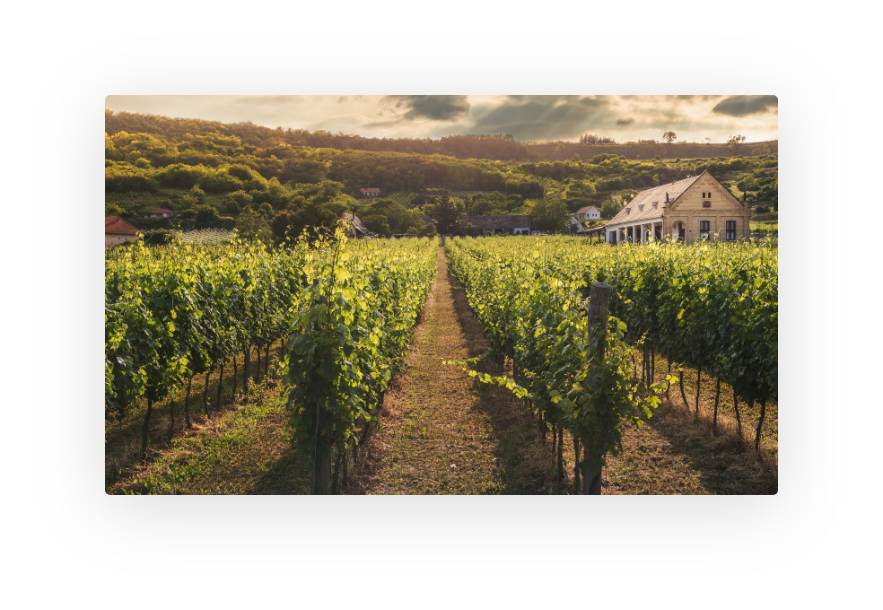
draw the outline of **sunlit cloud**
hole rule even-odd
[[[576,140],[586,132],[619,140],[660,139],[665,131],[675,131],[679,141],[725,141],[729,135],[742,134],[750,141],[778,139],[778,99],[774,96],[723,96],[713,95],[645,96],[481,95],[404,95],[388,96],[336,95],[332,96],[108,96],[105,107],[111,110],[158,114],[165,116],[235,122],[248,121],[265,126],[349,133],[370,137],[406,137],[421,138],[471,134],[511,134],[519,141]]]

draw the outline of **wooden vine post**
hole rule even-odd
[[[599,339],[597,350],[589,355],[590,361],[600,364],[604,361],[605,353],[607,326],[611,288],[607,283],[595,283],[593,285],[588,306],[588,339],[590,344],[597,334]],[[601,495],[601,472],[593,477],[584,471],[583,476],[583,495]],[[588,438],[583,441],[585,458],[601,458],[604,454],[589,455],[591,445]]]
[[[311,478],[311,495],[330,495],[334,493],[332,486],[331,453],[330,443],[322,442],[323,447],[320,450],[319,433],[319,425],[320,411],[319,402],[317,398],[316,407],[316,426],[314,438],[315,447],[314,449],[313,470]],[[317,304],[326,304],[326,299],[324,295],[320,295],[317,300]],[[312,280],[315,288],[319,283],[321,279],[317,278]]]

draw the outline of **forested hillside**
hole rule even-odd
[[[280,240],[306,226],[331,223],[344,211],[356,212],[377,233],[421,232],[424,228],[418,214],[432,215],[435,196],[450,195],[461,212],[475,214],[533,213],[536,225],[557,232],[567,214],[587,205],[596,205],[608,219],[638,191],[708,170],[739,196],[765,208],[777,208],[777,154],[672,160],[665,158],[631,159],[612,153],[597,154],[588,159],[546,162],[459,158],[464,155],[497,153],[504,158],[508,147],[524,146],[506,137],[447,138],[440,140],[380,140],[299,130],[270,129],[248,123],[230,124],[106,111],[105,160],[106,212],[135,220],[139,228],[176,224],[184,228],[218,227],[231,228],[237,224],[265,240]],[[145,220],[138,215],[161,206],[177,212],[173,220]],[[359,198],[361,187],[379,187],[382,200],[369,202]],[[399,152],[355,149],[359,146],[407,146],[413,149]],[[435,154],[449,145],[452,154]]]

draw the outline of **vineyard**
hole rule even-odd
[[[206,245],[224,243],[232,241],[235,237],[235,231],[225,229],[207,228],[183,232],[180,237],[182,242],[186,244],[191,244]]]
[[[195,376],[206,375],[202,405],[208,417],[208,377],[220,370],[219,403],[225,364],[233,362],[233,395],[236,391],[238,354],[245,353],[243,391],[247,391],[252,371],[249,356],[255,347],[259,358],[264,350],[266,369],[271,344],[287,340],[289,350],[280,366],[294,388],[287,406],[305,451],[347,446],[357,422],[371,423],[373,407],[400,364],[402,354],[432,278],[432,263],[436,254],[436,243],[423,240],[362,242],[351,248],[339,232],[333,240],[308,244],[302,241],[290,250],[270,252],[263,247],[246,245],[142,247],[106,254],[105,312],[105,417],[109,426],[127,418],[136,402],[145,400],[141,454],[146,456],[152,407],[185,386],[184,415],[190,425],[190,390]],[[175,424],[173,401],[169,436]],[[317,414],[323,415],[321,425],[316,424]]]
[[[396,192],[384,197],[386,199],[388,199],[407,208],[412,208],[411,203],[417,195],[416,193],[410,193]]]
[[[630,447],[668,427],[670,437],[696,425],[670,416],[657,422],[660,405],[672,405],[677,395],[689,410],[713,398],[712,436],[733,413],[745,449],[732,452],[775,462],[777,440],[777,250],[758,244],[655,245],[610,247],[564,237],[541,240],[451,238],[442,250],[437,239],[352,241],[337,233],[311,243],[302,239],[289,249],[208,241],[106,252],[105,317],[105,415],[112,493],[339,493],[556,493],[600,493],[602,471],[624,473],[617,489],[633,489],[625,463],[640,457]],[[139,442],[124,475],[120,437],[138,428]],[[692,484],[648,493],[709,493]],[[588,298],[597,282],[609,285],[609,299]],[[766,490],[772,483],[730,485],[729,489]],[[428,306],[428,317],[415,340],[415,323]],[[501,461],[492,452],[497,443],[508,448]],[[565,471],[565,462],[574,463],[572,480]],[[552,428],[551,455],[544,441]]]
[[[640,247],[578,246],[564,237],[538,243],[488,239],[452,240],[450,247],[453,266],[484,329],[498,362],[507,358],[513,362],[514,379],[477,375],[483,382],[504,384],[536,409],[544,425],[551,425],[558,435],[559,473],[562,477],[561,434],[566,428],[583,448],[589,476],[598,477],[607,453],[619,453],[625,425],[639,425],[660,402],[658,395],[678,384],[685,404],[683,369],[678,380],[672,373],[672,362],[697,368],[697,399],[703,371],[716,382],[715,421],[723,382],[731,387],[738,419],[738,401],[761,405],[754,446],[759,448],[767,404],[777,400],[778,296],[778,252],[770,248],[751,244],[738,245],[710,244],[694,247],[672,245]],[[609,285],[609,334],[599,334],[589,324],[591,310],[585,300],[596,282]],[[666,358],[670,366],[665,375],[654,371],[656,353]],[[641,377],[633,378],[635,356],[642,360]],[[467,367],[476,361],[454,363]]]

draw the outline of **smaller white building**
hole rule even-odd
[[[570,219],[570,223],[571,227],[569,227],[569,231],[576,234],[583,233],[584,229],[582,224],[576,215],[573,215]]]
[[[601,214],[599,210],[594,206],[588,206],[580,209],[573,215],[580,220],[593,220],[601,218]]]

